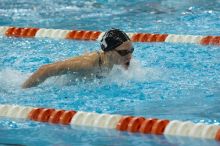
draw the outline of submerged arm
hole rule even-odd
[[[97,58],[96,54],[92,54],[92,55],[83,56],[70,59],[64,61],[60,61],[52,64],[44,65],[41,67],[34,73],[23,83],[22,88],[28,88],[39,85],[41,83],[47,79],[48,77],[60,75],[65,74],[68,72],[81,72],[92,70],[97,64]]]

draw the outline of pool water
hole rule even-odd
[[[50,78],[37,87],[26,89],[21,89],[21,84],[35,71],[42,65],[69,58],[88,52],[99,50],[99,43],[91,41],[60,40],[44,38],[40,39],[8,38],[0,35],[0,104],[14,104],[27,106],[42,107],[92,112],[151,117],[174,120],[188,120],[198,123],[220,124],[220,112],[219,108],[220,98],[220,55],[219,46],[204,46],[195,44],[161,43],[134,43],[134,53],[129,70],[125,71],[117,66],[112,71],[107,78],[89,80],[85,79],[81,80],[71,74]],[[143,0],[131,2],[112,0],[91,0],[85,1],[51,0],[23,0],[19,1],[9,0],[0,0],[0,26],[13,26],[46,28],[75,29],[105,31],[112,27],[119,28],[127,32],[138,32],[203,35],[219,35],[220,24],[219,19],[220,14],[219,10],[220,2],[216,1],[194,0],[179,2],[172,0],[151,0],[147,2]],[[219,145],[219,141],[196,139],[184,137],[170,137],[150,135],[134,134],[112,130],[47,124],[32,121],[11,119],[0,117],[0,143],[5,144],[36,145],[63,145],[67,146],[72,145],[156,145]]]

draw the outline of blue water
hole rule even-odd
[[[195,122],[215,124],[220,124],[220,112],[219,108],[220,98],[220,51],[218,46],[204,46],[193,44],[155,43],[134,43],[135,50],[129,71],[113,69],[108,78],[88,80],[78,80],[74,75],[66,75],[49,79],[38,87],[23,90],[19,86],[35,71],[42,65],[61,60],[99,49],[99,42],[63,40],[8,38],[0,35],[0,104],[15,104],[29,106],[79,110],[92,112],[152,117],[174,120],[189,120]],[[180,2],[173,0],[157,0],[128,2],[116,0],[91,0],[87,1],[49,0],[22,0],[18,1],[10,0],[0,0],[0,25],[7,26],[26,26],[48,28],[71,29],[79,29],[105,31],[112,27],[120,28],[127,32],[139,32],[205,35],[220,35],[219,9],[220,2],[216,1],[196,0],[191,0]],[[14,119],[0,118],[0,143],[31,145],[60,145],[64,146],[75,145],[148,145],[152,146],[161,145],[205,145],[220,145],[217,141],[177,137],[170,137],[136,134],[111,130],[77,127],[54,125],[30,121],[23,121]]]

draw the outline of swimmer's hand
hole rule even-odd
[[[40,67],[37,71],[28,78],[28,80],[27,80],[23,83],[22,88],[29,88],[35,86],[36,86],[45,80],[46,80],[47,76],[48,78],[50,74],[48,73],[50,73],[49,69],[50,71],[49,65],[45,65],[41,67]]]

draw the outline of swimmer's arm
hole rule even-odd
[[[44,65],[41,67],[26,80],[22,86],[22,88],[28,88],[33,87],[38,85],[47,79],[48,77],[62,75],[62,74],[66,74],[68,72],[80,72],[87,71],[94,68],[96,64],[96,61],[88,60],[90,59],[80,58],[72,58],[74,59],[70,59],[63,61],[58,62],[51,64]]]

